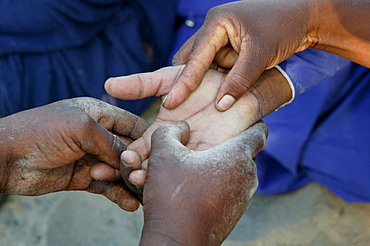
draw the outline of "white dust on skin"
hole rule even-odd
[[[182,196],[181,192],[184,186],[195,185],[187,182],[199,180],[199,185],[206,187],[210,187],[203,195],[210,203],[224,202],[228,203],[222,205],[218,204],[216,209],[221,209],[221,214],[218,219],[223,220],[220,224],[223,227],[216,226],[212,228],[211,237],[219,238],[219,235],[225,235],[225,232],[230,233],[247,208],[250,200],[255,192],[258,184],[256,173],[256,167],[251,154],[251,148],[259,146],[250,146],[241,138],[246,136],[239,136],[211,149],[204,151],[193,151],[184,147],[176,149],[174,155],[182,167],[191,171],[184,171],[188,176],[190,172],[192,177],[184,177],[184,180],[174,189],[171,200],[177,196]],[[166,138],[168,146],[179,146],[178,141],[173,138]],[[250,134],[249,136],[253,138],[255,134]]]
[[[30,141],[30,144],[24,146],[27,148],[19,148],[19,141],[22,145],[24,141],[32,140],[33,132],[32,127],[35,125],[43,125],[41,121],[48,120],[46,119],[32,119],[31,123],[27,117],[27,114],[32,113],[33,110],[41,110],[46,107],[55,107],[56,110],[63,110],[67,107],[75,108],[80,108],[83,112],[88,111],[93,115],[99,117],[102,108],[104,107],[104,112],[109,114],[109,109],[112,114],[116,111],[113,106],[109,107],[98,100],[90,98],[75,98],[61,101],[42,107],[30,110],[26,114],[23,112],[9,116],[5,118],[1,119],[1,124],[6,126],[0,128],[0,136],[4,135],[8,138],[0,138],[0,144],[6,144],[13,147],[13,152],[15,156],[11,156],[14,160],[11,164],[14,171],[17,175],[10,174],[14,179],[18,181],[16,185],[9,184],[8,191],[14,194],[20,194],[24,193],[29,194],[38,193],[35,189],[37,187],[31,188],[34,183],[35,187],[42,177],[46,175],[45,170],[36,170],[40,162],[47,161],[47,153],[42,153],[33,141]],[[113,140],[119,141],[118,136]],[[18,116],[22,113],[22,117]]]
[[[102,115],[103,110],[105,114],[110,115],[114,115],[115,111],[115,110],[114,106],[108,107],[107,106],[109,105],[107,105],[101,101],[93,98],[85,97],[79,97],[81,98],[77,98],[69,100],[64,100],[65,104],[71,107],[78,108],[83,112],[87,112],[94,120],[98,120]]]

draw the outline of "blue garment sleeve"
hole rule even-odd
[[[337,55],[320,50],[312,49],[308,49],[304,51],[295,54],[285,61],[279,64],[280,68],[285,71],[291,80],[295,90],[295,97],[303,93],[309,89],[315,86],[322,81],[325,77],[329,77],[333,76],[341,69],[350,63],[350,61]]]
[[[20,52],[30,53],[33,52],[42,52],[60,49],[68,47],[82,44],[88,41],[106,26],[120,9],[124,6],[125,1],[119,0],[57,0],[0,0],[0,56]]]

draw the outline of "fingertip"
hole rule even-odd
[[[216,108],[220,111],[225,111],[229,109],[236,101],[236,98],[228,94],[225,94],[218,102],[216,105]]]
[[[182,144],[186,145],[189,139],[190,132],[190,128],[189,124],[185,121],[179,121],[179,122],[172,124],[164,124],[158,127],[152,135],[152,149],[154,148],[153,143],[154,140],[161,145],[166,142],[163,140],[167,139],[167,140],[175,138],[176,140],[181,142]]]
[[[147,172],[144,170],[135,170],[137,171],[133,171],[129,176],[129,181],[136,186],[143,187],[145,183],[147,176]]]
[[[104,163],[98,163],[94,165],[93,165],[90,170],[90,176],[95,180],[100,180],[111,181],[116,180],[120,178],[120,171],[117,169],[115,169],[108,165]]]
[[[163,100],[162,106],[166,109],[170,110],[175,108],[179,106],[183,101],[181,98],[180,94],[178,94],[177,91],[179,90],[175,89],[172,89],[170,93],[166,96],[165,97]],[[179,95],[175,97],[173,96],[171,95],[176,93]],[[173,92],[174,90],[175,92]]]
[[[135,151],[131,150],[126,150],[121,153],[121,161],[124,165],[126,167],[140,168],[141,162],[142,162],[141,159],[140,155]]]
[[[151,142],[151,154],[150,159],[154,155],[160,153],[171,153],[171,149],[172,150],[180,148],[185,147],[189,140],[190,136],[190,127],[187,122],[183,121],[174,124],[165,124],[160,126],[156,129],[152,135]]]
[[[164,109],[171,109],[169,108],[168,108],[167,101],[169,97],[169,95],[165,95],[167,96],[164,96],[162,103],[162,107],[166,108]]]
[[[117,201],[118,206],[122,209],[128,212],[132,212],[136,211],[139,207],[140,205],[139,201],[130,194],[131,195],[126,194],[126,191],[123,192],[125,193],[120,194],[120,196]]]
[[[108,93],[110,93],[112,85],[113,82],[115,78],[111,77],[112,78],[109,78],[105,81],[104,86],[105,91]]]
[[[182,121],[180,121],[174,124],[175,125],[183,130],[180,131],[185,132],[183,131],[187,132],[190,132],[190,127],[189,123],[184,120]]]

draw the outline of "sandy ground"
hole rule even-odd
[[[35,245],[46,246],[52,245],[69,246],[89,246],[98,245],[113,246],[124,245],[133,246],[138,244],[143,223],[143,217],[141,209],[133,213],[129,213],[121,210],[117,206],[101,196],[82,192],[63,192],[37,197],[10,196],[1,209],[0,216],[0,246],[31,246]],[[276,245],[286,246],[315,245],[359,245],[363,246],[370,245],[370,204],[346,204],[320,185],[313,183],[300,190],[289,195],[273,196],[267,196],[256,195],[246,213],[223,245],[227,246]]]
[[[35,245],[46,246],[93,246],[97,245],[112,246],[120,245],[129,246],[138,244],[143,223],[143,215],[141,209],[133,213],[129,213],[122,210],[102,196],[81,192],[62,192],[36,197],[10,196],[2,206],[0,210],[0,246],[31,246]],[[248,210],[223,245],[228,246],[257,246],[262,245],[275,246],[303,246],[350,245],[365,246],[370,245],[370,204],[349,204],[342,201],[326,189],[316,183],[312,183],[289,195],[269,196],[255,195]],[[152,121],[155,110],[155,106],[144,117]]]

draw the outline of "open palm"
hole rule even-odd
[[[153,132],[162,124],[170,124],[182,121],[187,121],[190,126],[191,133],[187,147],[193,150],[206,150],[218,145],[235,136],[246,129],[253,124],[259,119],[257,106],[258,104],[257,100],[252,93],[246,93],[230,110],[223,112],[218,111],[215,107],[214,100],[217,91],[225,76],[226,75],[215,70],[208,70],[200,86],[191,94],[187,100],[175,109],[169,110],[161,106],[159,113],[155,121],[139,139],[132,143],[129,147],[139,153],[143,160],[148,159],[150,152],[150,139]],[[106,83],[106,89],[108,93],[120,99],[131,100],[149,97],[150,96],[164,96],[169,92],[175,80],[183,70],[184,66],[175,66],[161,69],[154,72],[121,77],[109,79]]]

